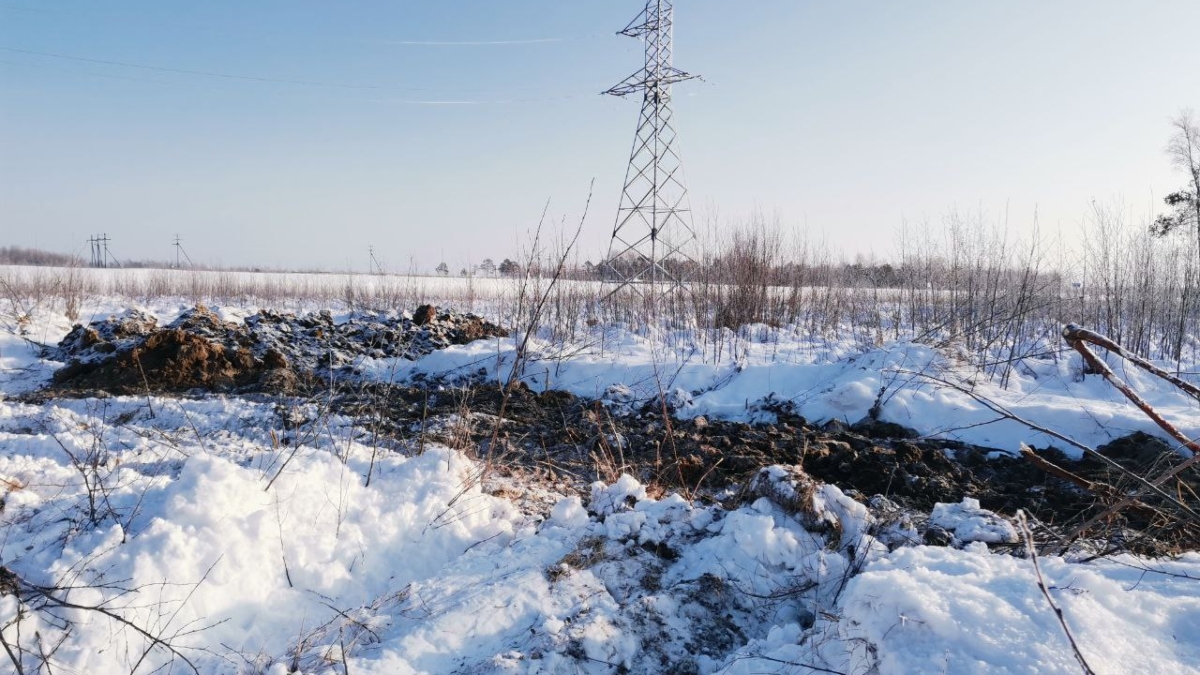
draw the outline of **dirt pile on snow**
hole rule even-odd
[[[137,310],[128,310],[123,314],[92,322],[87,326],[77,324],[59,343],[57,347],[44,354],[48,359],[64,361],[70,359],[86,361],[102,358],[106,355],[130,348],[157,328],[157,319]]]
[[[1021,509],[1041,521],[1069,529],[1068,522],[1083,522],[1106,504],[1077,485],[1050,474],[1024,458],[951,440],[922,438],[907,428],[873,423],[812,425],[798,416],[781,411],[777,421],[754,424],[698,418],[665,422],[660,407],[616,413],[604,404],[559,391],[536,393],[520,385],[510,392],[501,421],[499,417],[503,396],[497,386],[478,383],[468,389],[445,387],[433,381],[341,392],[334,407],[346,415],[371,418],[371,430],[418,450],[422,443],[437,443],[496,459],[498,470],[583,487],[593,480],[610,480],[626,472],[645,484],[693,495],[719,495],[729,485],[743,485],[766,465],[792,466],[815,481],[836,485],[859,502],[907,513],[924,523],[938,504],[958,505],[963,512],[981,508],[1011,517]],[[1195,547],[1196,533],[1166,530],[1150,521],[1151,512],[1131,510],[1112,522],[1109,534],[1119,539],[1151,527],[1153,533],[1122,545],[1146,554],[1162,555]],[[1161,455],[1166,446],[1151,436],[1137,435],[1119,440],[1101,451],[1144,476],[1144,461],[1170,462],[1174,454]],[[1071,471],[1123,486],[1110,468],[1094,459],[1072,460],[1051,447],[1036,450],[1036,454]],[[955,538],[955,528],[935,523],[917,532],[926,543],[945,544]],[[1189,476],[1187,485],[1200,492]]]
[[[117,394],[141,393],[146,391],[229,390],[254,390],[290,391],[301,385],[327,381],[331,372],[341,378],[352,374],[355,364],[366,358],[417,358],[455,344],[465,344],[476,339],[507,336],[507,331],[472,314],[462,315],[428,309],[421,324],[401,313],[360,313],[339,324],[328,311],[299,315],[263,310],[239,324],[222,320],[217,314],[201,305],[185,312],[167,326],[159,328],[156,318],[134,310],[84,326],[78,325],[55,347],[47,350],[44,358],[67,363],[54,376],[55,387],[76,390],[101,390]]]
[[[413,360],[449,346],[465,344],[480,339],[508,336],[506,330],[475,315],[446,312],[438,313],[431,306],[421,306],[414,317],[392,312],[368,312],[356,313],[343,323],[337,323],[328,311],[298,316],[294,314],[263,310],[245,320],[245,332],[252,350],[257,354],[273,349],[285,357],[288,362],[305,371],[345,366],[363,358],[404,358]]]
[[[616,413],[608,406],[561,391],[534,392],[523,386],[513,387],[504,406],[504,420],[498,433],[494,433],[503,396],[495,384],[477,384],[468,390],[440,389],[437,383],[415,383],[411,385],[356,389],[337,398],[338,409],[350,415],[382,414],[380,432],[408,438],[418,429],[428,441],[486,452],[494,434],[502,445],[494,450],[509,459],[579,477],[583,481],[611,479],[611,470],[623,469],[645,483],[686,490],[741,483],[763,467],[777,464],[801,466],[811,476],[866,496],[881,494],[924,512],[940,502],[956,503],[965,497],[979,497],[988,507],[1010,511],[1028,506],[1030,496],[1042,489],[1047,475],[1022,460],[1008,455],[988,458],[988,450],[949,440],[916,438],[914,431],[898,427],[891,429],[868,425],[818,427],[795,415],[782,414],[777,422],[756,424],[701,418],[664,421],[660,408]],[[1073,492],[1062,497],[1074,504],[1083,499]]]
[[[243,343],[238,325],[223,320],[207,308],[198,307],[185,313],[166,327],[158,328],[156,319],[136,311],[94,322],[88,326],[76,326],[47,357],[67,361],[67,365],[54,373],[55,386],[86,390],[102,390],[117,394],[151,391],[182,391],[194,389],[227,390],[261,382],[265,373],[280,365],[278,360],[256,357]]]

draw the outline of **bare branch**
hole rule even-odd
[[[1023,537],[1026,549],[1033,564],[1038,586],[1057,618],[1069,642],[1075,657],[1085,675],[1095,675],[1095,672],[1087,662],[1069,628],[1062,610],[1054,601],[1050,594],[1041,571],[1031,532],[1023,511],[1018,511],[1017,518]]]

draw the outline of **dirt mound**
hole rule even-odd
[[[562,391],[535,393],[520,385],[510,393],[499,438],[508,457],[576,476],[586,485],[593,480],[614,480],[610,471],[625,470],[643,482],[688,490],[741,483],[765,466],[777,464],[800,466],[813,477],[868,496],[881,494],[911,507],[928,510],[937,502],[959,502],[965,495],[979,498],[987,508],[1006,510],[1028,505],[1028,498],[1046,483],[1046,475],[1022,460],[1005,455],[989,458],[989,451],[946,440],[921,439],[911,430],[899,427],[896,438],[873,438],[852,429],[824,430],[792,415],[770,424],[751,424],[698,418],[664,424],[660,411],[613,415],[602,403],[579,398]],[[414,428],[425,429],[429,440],[465,448],[488,448],[502,398],[497,386],[481,384],[455,395],[420,386],[369,388],[345,392],[336,404],[348,414],[382,414],[380,431],[406,438]]]
[[[310,371],[348,366],[365,358],[403,358],[414,360],[449,346],[466,344],[475,340],[496,337],[507,337],[508,331],[475,315],[444,312],[435,315],[432,307],[424,306],[416,312],[423,321],[395,313],[362,312],[353,315],[345,322],[337,323],[328,311],[298,316],[291,314],[263,310],[245,320],[246,344],[257,356],[273,349],[299,370]]]
[[[148,391],[178,391],[199,388],[211,390],[226,390],[255,383],[266,369],[263,363],[257,360],[246,349],[232,349],[179,328],[166,328],[152,333],[137,346],[114,354],[112,358],[85,362],[76,360],[55,373],[55,383],[78,389],[100,389],[120,395]]]
[[[86,326],[76,324],[57,346],[48,350],[43,356],[51,360],[60,361],[78,360],[83,361],[104,357],[117,351],[130,348],[157,328],[157,319],[137,310],[129,310],[119,316],[113,316],[93,322]]]
[[[237,324],[226,322],[206,307],[200,306],[183,313],[166,327],[158,328],[156,318],[135,310],[75,328],[55,347],[46,354],[47,358],[67,361],[66,365],[54,373],[53,382],[57,387],[78,390],[101,390],[116,394],[202,389],[222,391],[257,384],[271,367],[239,344],[241,330]]]
[[[422,325],[400,313],[360,313],[339,324],[328,311],[299,315],[263,310],[240,323],[226,322],[202,305],[185,312],[164,328],[158,328],[156,318],[134,311],[74,328],[57,346],[45,352],[44,357],[68,364],[54,374],[54,384],[61,389],[98,390],[121,394],[151,391],[184,391],[198,388],[218,391],[258,389],[289,392],[302,384],[327,382],[332,372],[337,380],[353,376],[354,367],[366,358],[417,358],[455,344],[464,344],[480,338],[507,336],[507,332],[477,316],[434,312],[433,308],[425,308]]]
[[[1138,431],[1097,448],[1098,452],[1140,475],[1165,471],[1168,467],[1185,460],[1163,439]],[[1081,464],[1080,473],[1090,478],[1104,480],[1111,482],[1115,480],[1115,470],[1108,464],[1097,458],[1089,456]]]
[[[612,481],[627,472],[644,484],[701,498],[728,498],[727,486],[745,485],[763,467],[778,465],[793,467],[816,480],[836,485],[863,503],[892,503],[914,517],[920,527],[936,504],[959,504],[965,498],[977,499],[983,508],[1012,518],[1020,508],[1045,524],[1067,531],[1104,508],[1104,502],[1070,482],[1046,473],[1025,458],[948,440],[921,438],[912,429],[876,424],[814,426],[794,414],[781,413],[775,422],[754,424],[704,419],[664,421],[659,406],[616,415],[602,402],[581,399],[562,391],[535,393],[520,385],[511,392],[497,431],[502,394],[496,385],[478,384],[465,390],[440,388],[436,382],[411,386],[381,386],[343,390],[334,403],[339,412],[371,419],[368,427],[403,444],[440,443],[491,458],[499,469],[539,476],[555,484],[565,482],[582,491],[594,480]],[[1195,546],[1194,532],[1168,532],[1134,509],[1112,520],[1106,531],[1122,548],[1156,556]],[[1146,462],[1178,461],[1159,454],[1167,446],[1155,437],[1135,434],[1104,447],[1103,452],[1132,468]],[[1044,448],[1037,454],[1075,473],[1111,471],[1095,460],[1071,461],[1055,448]],[[1200,493],[1194,477],[1187,477],[1188,487]]]
[[[425,325],[436,319],[437,312],[435,306],[426,304],[419,306],[413,315],[413,322],[417,325]]]

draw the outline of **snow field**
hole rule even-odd
[[[1077,354],[1021,359],[1003,387],[976,372],[964,355],[912,343],[890,343],[864,352],[850,341],[838,345],[809,341],[798,329],[758,327],[759,342],[736,340],[736,358],[711,360],[702,348],[675,335],[641,336],[622,329],[598,326],[581,335],[577,344],[567,345],[534,339],[521,377],[533,390],[560,389],[588,398],[607,398],[620,409],[665,395],[680,417],[706,416],[745,421],[773,419],[769,404],[788,404],[812,423],[835,420],[850,424],[863,419],[878,400],[882,419],[934,436],[1015,453],[1023,442],[1038,447],[1052,445],[1076,458],[1080,451],[1011,419],[1004,419],[967,394],[936,381],[949,381],[999,404],[1024,420],[1055,430],[1093,448],[1136,431],[1162,436],[1161,430],[1100,376],[1082,374],[1082,364]],[[431,353],[415,362],[402,359],[364,359],[356,366],[364,378],[398,382],[416,375],[442,378],[507,377],[514,363],[517,336],[504,339],[484,340]],[[1109,354],[1108,362],[1143,398],[1188,436],[1200,438],[1200,404],[1162,381]],[[0,388],[13,394],[38,388],[58,365],[39,360],[24,340],[0,330]],[[53,344],[72,327],[61,315],[41,313],[28,331],[30,339]],[[102,317],[123,312],[129,303],[116,299],[89,304],[87,316]],[[169,303],[137,308],[157,316],[162,326],[189,306]],[[244,307],[216,307],[224,320],[239,321],[255,311]],[[1163,368],[1174,371],[1174,364],[1160,363]]]
[[[38,406],[0,397],[0,562],[29,583],[73,589],[55,596],[82,607],[103,607],[170,641],[179,654],[149,644],[144,635],[94,610],[59,607],[24,613],[16,636],[19,607],[13,594],[0,597],[0,621],[5,639],[26,649],[28,660],[54,644],[54,673],[190,672],[184,656],[204,675],[471,673],[811,673],[816,668],[847,673],[1079,673],[1079,668],[1026,560],[989,552],[981,542],[956,549],[915,546],[912,523],[882,521],[834,485],[802,490],[786,466],[760,473],[760,496],[738,506],[700,505],[673,494],[656,499],[628,475],[581,496],[555,495],[536,485],[522,486],[554,507],[522,512],[511,501],[489,494],[480,464],[454,450],[430,445],[421,457],[372,446],[372,437],[352,419],[322,413],[320,403],[211,395],[204,398],[122,397],[50,400]],[[791,342],[747,346],[732,363],[689,358],[686,348],[611,329],[597,330],[575,349],[541,343],[523,374],[526,383],[603,398],[615,410],[667,394],[679,415],[768,420],[783,402],[811,420],[858,421],[879,400],[885,421],[1008,451],[1047,440],[993,415],[970,397],[913,375],[921,372],[968,385],[977,376],[953,355],[910,344],[891,344],[866,353]],[[1098,673],[1200,673],[1200,555],[1190,554],[1172,562],[1123,557],[1086,563],[1043,558],[1043,572],[1085,655]],[[1027,418],[1094,445],[1151,425],[1103,381],[1079,375],[1076,361],[1024,361],[1006,389],[978,379],[975,389]],[[363,360],[358,369],[367,378],[507,376],[516,348],[509,338],[453,347],[418,360]],[[58,364],[42,362],[22,339],[0,330],[0,390],[11,395],[40,388]],[[933,518],[965,541],[1012,541],[1011,525],[969,500],[936,508]],[[1200,432],[1195,403],[1135,370],[1121,375],[1187,434]],[[36,340],[52,343],[69,328],[61,318],[43,317],[29,329]],[[235,319],[249,310],[223,307],[222,316]],[[157,307],[161,323],[181,308]]]
[[[370,486],[363,480],[371,453],[349,419],[310,420],[321,427],[301,448],[267,491],[291,449],[270,447],[279,413],[266,404],[218,397],[195,401],[155,399],[152,418],[143,399],[59,400],[40,406],[0,402],[0,476],[21,487],[5,493],[3,561],[31,583],[80,587],[65,596],[78,605],[105,605],[173,640],[203,673],[334,673],[342,672],[391,673],[697,672],[702,673],[805,672],[804,663],[846,672],[1058,673],[1078,671],[1027,561],[988,552],[980,543],[963,550],[906,546],[903,527],[887,528],[834,486],[821,486],[803,513],[791,510],[802,498],[784,467],[762,474],[772,493],[732,510],[694,505],[676,495],[648,499],[645,488],[627,475],[612,485],[595,484],[588,499],[561,497],[543,520],[479,489],[478,464],[449,449],[432,447],[421,457],[379,456]],[[1200,614],[1200,557],[1193,554],[1173,563],[1121,559],[1084,565],[1044,559],[1048,583],[1098,672],[1200,672],[1200,639],[1188,628]],[[91,611],[56,612],[72,629],[55,656],[56,673],[128,673],[147,647],[144,638]],[[112,514],[88,523],[82,479],[64,460],[64,450],[94,447],[98,435],[107,449]],[[34,613],[24,620],[22,636],[62,637],[60,620]],[[142,666],[149,671],[171,659],[156,648]],[[8,595],[0,605],[0,621],[12,620],[16,605]],[[837,522],[833,541],[814,524]]]
[[[263,488],[281,467],[287,450],[270,452],[262,435],[238,433],[268,421],[271,409],[232,400],[219,407],[211,400],[181,403],[189,421],[161,401],[154,418],[148,417],[144,402],[119,400],[101,406],[89,401],[34,408],[0,404],[6,422],[0,443],[13,450],[0,457],[0,475],[25,487],[8,494],[8,538],[2,551],[6,566],[41,585],[96,585],[120,579],[120,587],[141,589],[132,600],[98,590],[80,591],[94,602],[111,598],[116,607],[143,607],[151,595],[153,608],[131,612],[166,633],[204,626],[203,645],[222,645],[247,658],[284,653],[293,634],[304,627],[297,617],[325,615],[324,598],[355,606],[438,572],[448,560],[478,541],[510,538],[520,518],[509,502],[483,496],[465,480],[476,467],[460,455],[438,448],[418,458],[403,459],[389,453],[378,459],[370,490],[362,485],[370,451],[353,440],[344,441],[333,427],[322,451],[302,447],[268,491]],[[110,450],[100,478],[111,490],[97,523],[76,515],[87,495],[79,476],[53,458],[60,442],[70,449],[95,443],[94,432]],[[82,640],[69,642],[59,654],[66,667],[86,672],[126,672],[131,652]],[[166,428],[181,441],[167,451],[151,434]],[[29,436],[10,425],[22,421],[46,430]],[[199,424],[200,435],[187,440],[190,424]],[[182,638],[181,643],[195,647],[198,636]],[[140,654],[136,639],[131,637],[132,653]],[[123,426],[109,426],[115,417],[124,420]]]
[[[1093,448],[1137,431],[1164,437],[1162,430],[1097,374],[1084,376],[1078,356],[1022,361],[1005,388],[983,377],[962,360],[924,345],[897,342],[859,354],[849,345],[838,351],[796,349],[782,354],[764,344],[734,363],[707,363],[638,336],[606,333],[594,335],[587,348],[558,359],[554,345],[535,342],[535,353],[523,369],[523,379],[533,390],[562,389],[583,397],[606,399],[619,411],[665,395],[679,418],[702,416],[750,422],[774,420],[772,405],[786,404],[810,422],[858,423],[879,401],[882,421],[897,423],[927,436],[946,438],[1017,454],[1022,443],[1043,447],[1053,445],[1072,458],[1081,456],[1080,450],[993,411],[968,394],[938,381],[950,382],[998,404],[1024,420],[1058,432]],[[512,338],[453,347],[412,362],[400,360],[366,361],[360,367],[366,376],[382,380],[419,375],[437,377],[471,376],[508,377],[516,354]],[[1189,437],[1200,437],[1200,404],[1172,386],[1110,355],[1107,363],[1150,404]]]

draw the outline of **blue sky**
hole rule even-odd
[[[369,245],[395,270],[513,257],[549,199],[554,220],[577,221],[594,177],[595,192],[582,243],[585,256],[596,260],[607,247],[637,113],[637,102],[597,95],[640,67],[639,43],[613,34],[641,10],[638,1],[455,0],[450,2],[269,0],[187,3],[170,0],[0,0],[0,243],[82,251],[87,234],[107,230],[122,257],[167,259],[177,232],[194,259],[229,264],[366,270]],[[1092,202],[1119,203],[1140,219],[1181,182],[1164,155],[1169,117],[1185,107],[1200,108],[1200,4],[1192,0],[1063,0],[862,2],[677,0],[676,65],[706,78],[676,88],[676,114],[697,218],[744,219],[757,210],[846,252],[890,255],[902,222],[938,224],[953,209],[1007,219],[1014,231],[1030,229],[1036,212],[1043,232],[1073,237]],[[524,42],[520,44],[410,44],[414,42]]]

